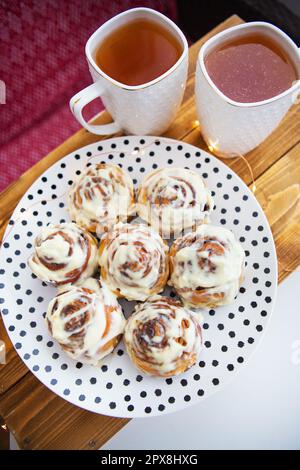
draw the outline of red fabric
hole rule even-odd
[[[126,0],[0,0],[0,12],[1,16],[0,33],[1,44],[0,79],[4,81],[6,86],[6,104],[0,104],[0,191],[37,161],[79,129],[79,125],[70,112],[68,103],[71,96],[76,92],[91,83],[84,52],[85,43],[94,30],[110,18],[122,11],[139,6],[146,6],[157,10],[176,20],[176,0],[146,0],[142,1]],[[99,104],[92,104],[91,114],[95,114],[100,109]]]

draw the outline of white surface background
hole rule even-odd
[[[261,344],[249,363],[235,378],[230,384],[206,400],[183,411],[161,417],[134,419],[101,448],[110,450],[143,449],[198,449],[300,449],[300,312],[298,296],[300,285],[300,272],[292,273],[279,287],[276,306],[269,327]],[[11,438],[11,448],[17,448],[15,442]]]
[[[276,306],[271,321],[260,346],[250,361],[228,386],[206,400],[183,411],[161,417],[132,420],[102,448],[107,450],[120,449],[272,449],[300,449],[300,313],[298,295],[300,284],[300,272],[293,273],[279,286]]]

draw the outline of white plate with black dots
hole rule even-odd
[[[271,316],[277,289],[277,258],[271,231],[265,215],[251,191],[233,171],[213,156],[194,146],[167,138],[130,136],[110,139],[89,145],[68,155],[53,165],[38,178],[25,194],[14,211],[4,236],[0,256],[0,305],[3,319],[10,338],[20,357],[36,377],[57,395],[78,406],[97,413],[121,417],[142,417],[174,412],[196,403],[221,390],[248,362],[263,336]],[[66,208],[66,194],[74,178],[90,162],[109,162],[122,166],[132,178],[136,187],[142,178],[153,169],[168,167],[185,167],[199,172],[212,192],[216,204],[211,219],[212,223],[221,225],[232,230],[246,252],[246,276],[239,293],[233,304],[216,309],[202,312],[203,347],[197,363],[182,375],[168,379],[149,377],[139,373],[129,359],[121,342],[112,354],[104,359],[100,368],[78,363],[70,359],[50,336],[44,318],[48,304],[55,294],[56,290],[39,281],[27,266],[27,260],[32,251],[34,237],[49,223],[58,223],[70,220]],[[133,302],[122,301],[126,316],[131,313]]]

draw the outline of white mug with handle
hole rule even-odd
[[[126,11],[112,18],[95,31],[87,42],[85,50],[90,72],[94,83],[77,93],[70,101],[70,108],[75,117],[83,127],[94,134],[103,135],[112,134],[122,130],[127,134],[144,135],[160,135],[169,127],[177,112],[182,100],[186,82],[188,65],[188,45],[185,37],[181,30],[169,18],[154,10],[146,8],[135,8]],[[141,19],[150,19],[161,25],[174,35],[182,46],[182,52],[177,62],[162,75],[151,81],[137,86],[129,86],[116,81],[101,70],[95,61],[95,52],[106,36],[110,34],[116,29],[123,26],[130,20]],[[86,105],[100,96],[106,109],[113,118],[113,123],[102,125],[94,125],[87,122],[83,116],[83,110]]]
[[[283,31],[271,24],[263,22],[251,22],[232,27],[210,38],[200,49],[196,69],[195,93],[197,112],[202,134],[210,150],[222,157],[232,157],[249,152],[261,143],[275,129],[297,98],[300,91],[300,80],[298,79],[291,87],[280,94],[264,101],[247,103],[241,103],[234,101],[223,94],[214,83],[207,72],[205,64],[205,58],[208,53],[226,41],[249,34],[264,34],[279,44],[292,60],[295,66],[298,78],[300,77],[300,59],[299,50],[296,45]]]

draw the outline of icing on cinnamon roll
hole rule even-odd
[[[125,221],[135,212],[133,183],[129,176],[119,167],[115,165],[98,163],[87,167],[74,183],[69,192],[67,200],[68,204],[68,208],[71,218],[79,225],[92,232],[96,232],[100,235],[111,228],[115,224],[120,221]]]
[[[156,170],[148,175],[143,181],[138,190],[138,201],[137,210],[140,217],[148,222],[166,238],[180,235],[184,231],[194,228],[204,222],[208,221],[208,217],[213,208],[213,201],[210,192],[206,187],[202,179],[196,172],[182,168],[167,168]]]
[[[83,280],[93,275],[97,269],[98,262],[97,257],[97,242],[93,236],[73,223],[64,223],[62,224],[52,224],[44,228],[40,234],[36,237],[34,244],[34,252],[28,260],[28,265],[36,276],[43,281],[52,285],[58,286]]]
[[[161,292],[167,282],[169,271],[168,246],[154,230],[143,224],[119,224],[111,231],[104,235],[101,241],[99,251],[99,262],[101,269],[101,277],[107,284],[110,289],[119,297],[124,297],[130,300],[145,300],[151,295]]]
[[[197,228],[196,232],[188,234],[176,240],[170,250],[170,271],[171,275],[169,283],[175,288],[185,305],[192,307],[202,307],[213,308],[220,305],[225,305],[231,303],[237,294],[244,275],[244,269],[245,255],[241,246],[236,240],[232,232],[222,227],[204,224]]]
[[[46,316],[46,321],[50,332],[53,337],[70,357],[78,361],[98,366],[102,358],[111,353],[119,341],[124,330],[125,320],[120,306],[115,297],[105,285],[93,279],[89,279],[80,287],[74,286],[65,291],[58,294],[49,304]],[[90,287],[83,287],[86,285]]]
[[[135,311],[128,319],[125,328],[124,339],[127,351],[132,361],[138,369],[147,374],[157,376],[168,377],[182,373],[192,366],[196,361],[199,352],[201,348],[201,329],[198,321],[192,313],[184,307],[178,301],[165,297],[159,296],[155,296],[144,303],[136,306]]]

